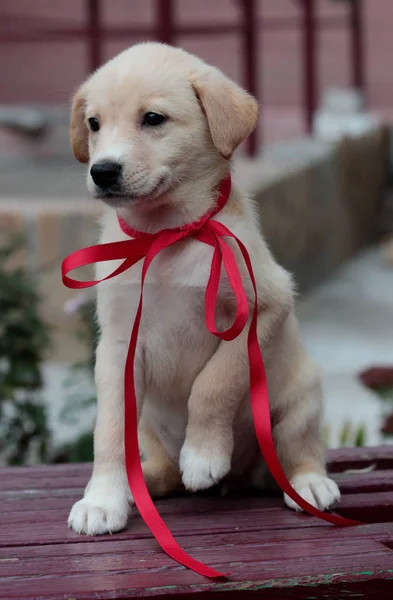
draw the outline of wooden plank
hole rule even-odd
[[[371,471],[367,473],[363,473],[351,475],[340,474],[332,477],[338,482],[342,494],[369,493],[389,491],[393,491],[393,469],[389,470],[381,470]]]
[[[358,555],[385,551],[387,547],[372,539],[363,538],[361,544],[354,546],[353,539],[336,539],[334,547],[322,538],[311,541],[297,540],[291,542],[287,540],[285,544],[272,541],[250,543],[246,536],[234,535],[232,544],[220,544],[210,545],[205,542],[203,546],[196,540],[197,547],[193,547],[189,541],[184,545],[192,554],[195,558],[207,564],[213,564],[218,560],[223,564],[229,564],[240,557],[242,562],[246,563],[257,559],[260,563],[284,562],[296,560],[301,556],[305,556],[309,559],[331,556],[352,556],[355,563]],[[138,543],[128,544],[129,551],[111,552],[103,555],[98,553],[78,555],[78,559],[66,560],[64,556],[29,557],[19,558],[0,558],[1,577],[30,577],[46,575],[65,575],[69,573],[71,563],[73,574],[84,573],[120,571],[124,570],[141,573],[153,569],[158,569],[164,566],[170,567],[172,561],[167,557],[163,560],[162,552],[152,544],[149,549],[142,549]],[[0,556],[8,556],[2,551]],[[178,539],[182,543],[182,537]]]
[[[205,523],[208,528],[213,518],[216,525],[222,526],[223,522],[241,518],[243,523],[245,519],[260,526],[264,524],[271,528],[275,528],[275,517],[285,518],[286,525],[296,526],[304,526],[307,521],[319,522],[306,515],[299,515],[292,513],[287,509],[283,510],[283,503],[281,498],[246,497],[222,498],[202,497],[187,497],[157,502],[157,506],[161,514],[172,521],[174,518],[179,532],[184,525],[184,531],[189,533],[195,524],[198,528]],[[337,509],[338,513],[348,516],[353,513],[353,518],[360,519],[366,522],[389,522],[393,516],[393,491],[380,492],[371,493],[356,493],[344,495]],[[0,524],[20,524],[24,526],[31,523],[50,523],[65,522],[68,511],[72,504],[71,501],[68,506],[52,509],[48,507],[43,510],[25,510],[11,511],[9,505],[3,509],[0,515]],[[133,522],[137,527],[139,532],[140,519],[135,515]],[[2,539],[2,533],[0,529],[0,543],[4,543]],[[355,483],[355,488],[360,485]]]
[[[218,512],[205,514],[174,515],[165,516],[165,521],[175,536],[182,535],[202,535],[208,533],[220,534],[241,530],[246,531],[277,530],[301,527],[330,527],[329,524],[303,514],[297,514],[280,506],[276,508],[249,512],[222,513]],[[90,538],[81,536],[65,527],[67,512],[65,511],[62,519],[55,521],[42,523],[43,527],[37,527],[37,522],[19,522],[8,528],[0,528],[0,546],[35,544],[48,544],[68,542],[78,542],[83,543]],[[150,531],[136,514],[131,520],[130,526],[134,539],[150,537]],[[116,537],[123,539],[130,533],[126,531],[116,534]]]
[[[72,506],[77,500],[81,499],[81,494],[79,490],[77,492],[73,490],[62,490],[63,493],[53,495],[49,493],[40,495],[40,496],[25,494],[21,497],[19,496],[15,498],[9,495],[5,498],[0,495],[0,500],[2,511],[0,512],[5,512],[9,511],[14,512],[26,512],[38,510],[42,510],[61,509],[70,510]]]
[[[0,499],[3,513],[10,512],[56,509],[70,509],[74,502],[80,499],[83,494],[84,487],[51,489],[45,488],[36,490],[22,489],[0,493]],[[391,470],[377,470],[366,473],[350,474],[341,473],[334,476],[343,494],[389,491],[393,491],[393,469]],[[161,509],[170,512],[186,511],[205,510],[214,504],[221,510],[237,509],[239,505],[239,496],[226,496],[224,503],[219,495],[213,496],[209,494],[208,496],[198,495],[183,498],[179,504],[179,497],[166,499]],[[250,498],[241,497],[243,508],[247,510],[258,502],[262,495]]]
[[[10,466],[1,468],[0,473],[4,474],[8,477],[12,477],[15,476],[20,477],[21,473],[34,476],[37,479],[42,476],[46,478],[50,472],[55,473],[59,477],[61,476],[70,477],[83,474],[87,475],[91,473],[92,467],[91,463],[60,463],[62,464],[42,465]],[[0,481],[4,480],[1,476]]]
[[[326,582],[307,580],[303,584],[301,579],[294,578],[284,582],[282,587],[260,587],[256,590],[249,592],[240,588],[236,591],[218,591],[203,593],[196,597],[205,600],[241,600],[248,598],[266,600],[333,600],[356,599],[360,598],[365,599],[392,600],[392,581],[388,579],[374,578],[366,580],[362,574],[353,573],[349,580],[346,576],[326,577]],[[175,595],[176,600],[190,600],[190,594]],[[165,598],[173,597],[165,594]]]
[[[57,481],[62,479],[83,478],[88,478],[91,473],[91,464],[83,463],[79,464],[74,463],[70,464],[45,465],[22,467],[9,467],[0,469],[0,491],[13,488],[8,488],[8,482],[16,483],[18,485],[22,478],[38,485],[36,487],[42,487],[40,479],[46,480],[45,485],[47,484],[49,479],[51,484],[57,487]],[[375,464],[378,469],[386,469],[393,468],[393,445],[384,445],[384,446],[365,448],[352,448],[336,449],[328,451],[328,464],[332,472],[339,472],[349,469],[363,468],[371,464]],[[53,487],[49,484],[49,488]]]
[[[393,492],[376,492],[378,493],[358,494],[354,494],[343,496],[337,511],[341,515],[368,523],[379,522],[391,523],[393,520]]]
[[[12,477],[5,476],[1,482],[0,492],[3,493],[9,491],[15,492],[21,490],[28,490],[30,493],[36,490],[48,490],[65,489],[69,488],[74,489],[79,489],[83,490],[87,485],[88,479],[85,474],[81,474],[69,477],[57,477],[49,471],[45,478],[44,476],[37,478],[33,475],[26,475],[21,473],[19,476],[15,475]]]
[[[121,539],[117,534],[112,536],[101,536],[96,538],[81,536],[74,542],[65,542],[53,545],[40,545],[0,547],[0,556],[9,559],[19,559],[41,557],[74,557],[97,554],[102,555],[114,553],[134,553],[135,549],[152,552],[161,552],[154,540],[150,538],[134,538],[131,530],[126,537]],[[223,546],[236,548],[238,543],[245,545],[250,544],[291,543],[299,541],[312,544],[323,539],[329,546],[343,540],[343,529],[333,526],[326,528],[297,528],[289,529],[246,532],[239,530],[234,533],[214,534],[209,534],[181,537],[181,544],[188,550],[209,547]],[[376,540],[385,545],[393,544],[393,534],[383,523],[346,528],[344,539],[351,540],[352,544],[362,543],[363,538]],[[85,540],[84,544],[78,541]]]
[[[363,469],[372,465],[379,469],[393,469],[393,445],[382,445],[384,446],[346,449],[333,449],[328,452],[328,463],[329,471],[335,473],[344,471],[350,469]]]
[[[279,589],[301,585],[313,590],[319,584],[360,580],[377,582],[385,579],[393,586],[392,553],[388,550],[379,552],[359,554],[355,563],[352,556],[333,556],[321,557],[317,562],[309,561],[302,556],[292,561],[264,562],[242,561],[227,563],[217,562],[211,566],[223,570],[232,570],[231,582],[216,583],[205,580],[193,572],[177,566],[163,564],[159,569],[154,569],[143,572],[122,570],[111,572],[101,571],[99,575],[94,573],[84,574],[72,573],[58,577],[46,575],[44,565],[42,577],[1,578],[0,583],[0,597],[4,600],[21,600],[27,598],[37,600],[61,600],[72,598],[79,600],[116,599],[167,596],[179,593],[194,594],[200,592],[238,591],[240,592]],[[367,570],[356,566],[367,565]]]
[[[230,513],[234,511],[245,510],[259,510],[284,506],[281,494],[263,496],[263,494],[251,495],[233,495],[223,498],[218,495],[208,495],[197,494],[193,495],[174,497],[154,502],[162,514],[186,515],[191,514],[218,511],[221,513]],[[71,508],[72,504],[68,498],[68,507]],[[82,495],[78,494],[75,498],[80,499]],[[2,506],[5,506],[2,501]]]
[[[4,492],[11,491],[14,495],[17,491],[33,493],[39,493],[41,490],[47,494],[49,490],[60,490],[71,489],[76,491],[84,489],[91,472],[91,465],[53,465],[44,467],[30,467],[26,468],[16,467],[8,469],[0,469],[0,497],[4,499]],[[393,469],[393,446],[384,446],[379,448],[333,450],[329,454],[329,465],[331,470],[335,472],[342,472],[348,469],[361,469],[373,465],[379,470]]]

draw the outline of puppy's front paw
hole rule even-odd
[[[323,475],[311,472],[297,475],[292,478],[290,482],[295,491],[304,499],[312,505],[322,511],[327,509],[340,500],[340,492],[338,486],[334,481]],[[297,511],[303,510],[290,498],[284,493],[284,500],[288,507]]]
[[[79,533],[93,536],[120,531],[126,527],[130,511],[130,495],[124,485],[124,483],[119,484],[118,480],[114,481],[111,477],[105,478],[101,476],[99,480],[93,476],[91,482],[83,499],[75,503],[71,510],[68,520],[68,527]]]
[[[208,489],[216,484],[230,471],[231,463],[231,456],[224,456],[213,455],[209,457],[204,455],[192,447],[185,441],[180,454],[179,464],[182,475],[182,481],[187,490],[194,491]]]

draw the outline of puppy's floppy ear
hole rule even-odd
[[[195,93],[206,115],[212,139],[216,147],[222,156],[228,159],[239,144],[245,140],[255,127],[258,121],[259,109],[256,100],[239,86],[225,76],[217,69],[212,68],[200,74],[192,75],[191,82]]]
[[[73,152],[78,161],[83,163],[87,163],[89,159],[89,148],[88,141],[89,133],[85,121],[86,95],[85,97],[86,89],[84,84],[75,94],[71,111],[70,126],[70,139]]]

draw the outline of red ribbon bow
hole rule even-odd
[[[134,360],[142,311],[143,289],[147,271],[154,257],[164,249],[186,238],[192,237],[214,248],[210,274],[205,294],[206,314],[206,326],[211,333],[223,340],[230,341],[237,337],[247,324],[249,308],[241,277],[233,251],[224,238],[229,237],[237,243],[245,262],[254,291],[254,304],[248,336],[248,350],[250,373],[250,392],[256,437],[267,465],[280,488],[305,511],[330,523],[342,526],[356,525],[355,521],[331,514],[323,513],[303,499],[292,487],[284,473],[276,453],[272,434],[268,393],[265,370],[257,336],[257,289],[249,254],[241,241],[227,227],[212,218],[225,206],[231,191],[231,179],[229,175],[219,186],[217,203],[214,209],[199,220],[181,227],[163,230],[153,234],[136,231],[119,219],[121,230],[135,239],[98,245],[76,251],[62,262],[62,280],[67,287],[76,289],[87,288],[114,277],[125,271],[144,258],[142,271],[140,300],[133,327],[126,361],[124,381],[125,403],[125,458],[127,477],[135,503],[142,517],[163,550],[175,560],[198,573],[210,578],[222,578],[224,575],[197,561],[180,548],[155,508],[146,486],[141,465],[137,431],[137,408],[134,381]],[[215,324],[215,312],[222,261],[236,300],[236,313],[232,325],[225,331],[217,331]],[[69,272],[79,267],[99,262],[123,259],[122,264],[106,277],[101,280],[82,282],[67,277]]]

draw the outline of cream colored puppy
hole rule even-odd
[[[258,121],[258,108],[254,99],[219,71],[183,50],[156,43],[135,45],[104,65],[85,82],[75,96],[71,119],[71,140],[76,159],[89,164],[88,189],[109,207],[103,219],[101,242],[126,239],[117,222],[118,215],[138,230],[152,232],[194,221],[213,208],[216,198],[216,188],[228,172],[233,151],[248,136]],[[184,241],[162,252],[152,263],[147,279],[135,368],[139,418],[139,437],[144,460],[143,469],[151,495],[162,496],[183,487],[191,491],[206,489],[225,478],[231,481],[265,486],[265,468],[254,434],[249,395],[249,374],[245,332],[233,342],[221,342],[208,332],[205,323],[204,298],[213,249],[195,240]],[[281,464],[294,487],[308,502],[324,510],[340,497],[336,484],[326,477],[320,430],[321,394],[319,373],[303,349],[293,311],[293,293],[290,275],[274,261],[262,237],[253,204],[233,185],[228,203],[216,217],[244,242],[251,256],[260,298],[258,334],[267,370],[275,440]],[[140,264],[98,287],[98,316],[101,332],[96,361],[96,381],[98,397],[94,470],[83,499],[73,505],[68,523],[75,531],[92,535],[121,530],[126,525],[132,503],[125,472],[123,444],[123,380],[125,359],[140,292]],[[234,301],[224,276],[219,289],[218,326],[223,329],[232,321]],[[99,279],[115,267],[101,264],[96,268]],[[245,290],[253,298],[248,276],[244,274]],[[289,507],[298,507],[287,497]]]

